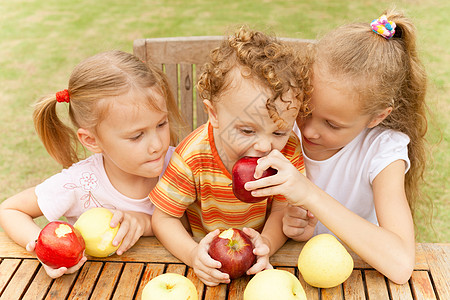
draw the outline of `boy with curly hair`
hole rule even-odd
[[[243,156],[263,157],[273,150],[279,150],[299,171],[304,172],[303,160],[298,139],[292,129],[298,114],[306,111],[306,104],[311,87],[309,82],[310,66],[309,60],[302,59],[292,48],[273,37],[243,27],[211,52],[210,60],[199,79],[198,88],[209,117],[208,122],[194,131],[182,141],[175,151],[163,177],[151,193],[150,198],[156,207],[152,220],[156,236],[169,251],[186,264],[192,267],[197,276],[206,284],[211,286],[230,282],[229,275],[216,270],[222,266],[208,255],[209,244],[220,231],[231,227],[242,229],[251,239],[255,247],[256,262],[246,273],[253,274],[271,267],[269,257],[279,249],[287,239],[282,230],[282,219],[286,201],[284,197],[273,196],[257,203],[245,203],[237,200],[232,191],[231,171],[235,162]],[[186,211],[189,220],[192,236],[183,226],[180,219]]]

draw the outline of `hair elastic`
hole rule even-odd
[[[383,15],[377,19],[374,19],[371,23],[372,30],[376,33],[382,36],[387,39],[390,39],[395,33],[396,24],[392,21],[388,21],[386,15]]]
[[[56,93],[56,98],[57,102],[65,102],[69,103],[70,99],[69,93],[67,89],[65,89]]]

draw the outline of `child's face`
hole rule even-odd
[[[210,105],[210,110],[212,109],[213,113],[210,112],[210,121],[214,129],[214,137],[216,148],[223,163],[229,172],[238,159],[244,156],[254,156],[259,157],[267,155],[272,149],[282,150],[287,142],[298,111],[297,109],[283,111],[280,116],[289,125],[288,129],[279,129],[269,116],[268,110],[265,105],[270,93],[268,89],[254,82],[253,80],[244,78],[240,75],[240,71],[236,68],[231,75],[233,79],[229,86],[215,103]],[[293,100],[288,97],[292,97],[289,93],[283,97],[286,100]]]
[[[324,160],[331,157],[356,137],[364,128],[368,127],[371,121],[371,117],[361,113],[357,93],[349,91],[348,85],[344,83],[331,82],[315,67],[313,81],[312,81],[314,89],[310,105],[312,113],[305,118],[298,117],[297,123],[301,131],[303,148],[306,155],[310,158],[316,160]]]
[[[164,111],[158,111],[146,103],[148,101],[144,95],[131,92],[124,96],[117,97],[114,102],[108,109],[107,117],[100,123],[97,129],[98,136],[97,141],[102,151],[104,158],[105,168],[108,172],[121,176],[121,178],[131,178],[135,177],[152,178],[159,176],[163,168],[165,155],[168,149],[170,141],[170,133],[168,119],[167,111],[164,98],[157,92],[151,91],[157,100],[157,105]]]

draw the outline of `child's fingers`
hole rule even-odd
[[[87,260],[86,256],[83,256],[81,259],[76,265],[69,268],[67,270],[65,273],[66,274],[70,274],[74,273],[79,270],[82,266]]]
[[[276,149],[270,153],[266,156],[259,159],[258,158],[258,163],[255,169],[254,177],[257,179],[261,177],[264,171],[270,167],[271,167],[278,170],[281,163],[287,159]]]
[[[289,203],[286,209],[286,214],[291,217],[296,218],[307,219],[308,215],[308,211],[302,207],[300,206],[294,206],[290,204]]]
[[[29,252],[34,252],[36,243],[36,241],[32,240],[34,241],[30,241],[26,246],[26,250]]]
[[[267,256],[263,257],[260,257],[258,258],[256,263],[249,269],[246,271],[247,275],[250,275],[255,274],[263,270],[268,269],[273,269],[272,265],[270,264]]]
[[[119,224],[123,222],[124,218],[124,212],[119,210],[112,210],[113,214],[113,216],[110,222],[110,227],[114,228],[118,226]]]
[[[48,276],[55,279],[60,277],[66,273],[67,269],[66,267],[62,267],[57,269],[54,269],[44,264],[43,265],[45,270]]]
[[[229,283],[230,281],[228,274],[224,273],[221,272],[215,269],[211,269],[204,271],[205,270],[196,269],[195,272],[198,278],[205,284],[209,286],[215,286],[221,283]],[[222,275],[224,274],[225,276]]]

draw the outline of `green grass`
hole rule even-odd
[[[355,20],[369,22],[392,4],[388,1],[331,1],[274,1],[167,1],[140,1],[108,0],[104,1],[30,0],[0,1],[0,185],[0,201],[58,172],[60,168],[48,155],[35,134],[31,117],[31,105],[39,96],[66,88],[71,69],[81,60],[100,51],[115,49],[131,52],[133,40],[138,38],[201,35],[222,35],[230,32],[242,24],[281,36],[314,39],[338,25]],[[450,8],[448,0],[412,1],[396,1],[397,8],[404,10],[415,22],[418,29],[418,39],[419,49],[430,78],[428,99],[432,115],[428,134],[432,156],[426,178],[428,183],[423,189],[434,201],[433,227],[426,222],[428,211],[417,213],[418,240],[422,242],[450,242],[449,171],[449,123],[446,118],[449,114],[450,48],[448,21]]]

